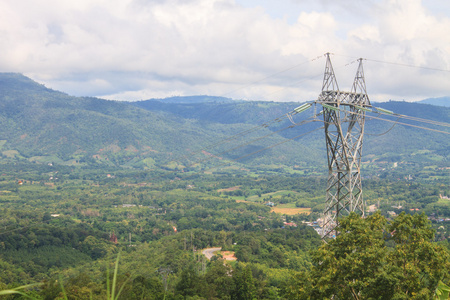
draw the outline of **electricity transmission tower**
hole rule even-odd
[[[364,204],[362,192],[360,169],[364,131],[365,113],[371,105],[366,90],[362,62],[359,58],[359,66],[350,92],[340,91],[335,76],[331,62],[329,53],[326,53],[327,59],[322,90],[316,102],[323,106],[323,112],[329,171],[326,194],[326,206],[323,215],[322,238],[336,236],[335,228],[338,223],[338,218],[347,215],[351,212],[356,212],[364,216]]]

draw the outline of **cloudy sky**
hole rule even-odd
[[[356,59],[363,58],[367,89],[371,101],[403,100],[413,101],[431,97],[450,96],[450,0],[440,0],[206,0],[16,0],[0,2],[0,72],[20,72],[49,87],[75,96],[97,96],[109,99],[134,101],[144,99],[191,95],[213,95],[239,99],[301,102],[316,99],[320,91],[325,63],[324,53],[330,52],[340,89],[349,91],[357,68]]]

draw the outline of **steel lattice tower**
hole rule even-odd
[[[322,90],[316,102],[322,104],[323,108],[325,135],[326,140],[329,171],[326,194],[326,206],[323,215],[322,238],[331,237],[336,234],[335,229],[339,218],[352,212],[356,212],[364,216],[364,203],[362,195],[362,190],[360,170],[365,118],[365,107],[370,106],[370,102],[367,94],[362,64],[362,59],[359,59],[359,66],[350,92],[343,92],[339,90],[331,62],[329,53],[326,53],[327,59]]]

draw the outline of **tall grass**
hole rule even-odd
[[[31,284],[18,287],[17,288],[0,291],[0,296],[13,295],[20,295],[30,299],[40,300],[21,291],[22,290],[23,290],[35,287],[40,285],[42,284],[38,283],[36,284]]]
[[[119,253],[116,260],[115,265],[113,277],[113,281],[111,291],[110,290],[109,268],[108,266],[107,273],[107,279],[106,277],[107,283],[107,299],[110,300],[117,300],[119,297],[125,285],[128,281],[130,278],[127,279],[120,288],[116,296],[115,292],[116,288],[117,280],[118,267],[120,258],[120,251]]]
[[[107,286],[106,295],[106,300],[118,300],[119,297],[124,288],[126,283],[131,279],[129,277],[121,286],[116,295],[116,289],[118,273],[118,269],[120,257],[120,253],[119,251],[115,264],[113,276],[112,281],[112,285],[110,286],[110,276],[109,266],[107,267],[106,282]],[[27,294],[24,290],[37,287],[43,284],[41,283],[36,283],[34,284],[24,285],[16,288],[0,291],[0,296],[15,295],[20,295],[26,298],[35,300],[39,300],[42,298],[36,298],[35,296]],[[64,300],[68,300],[67,294],[64,288],[61,277],[59,281]],[[91,291],[90,299],[92,300],[92,293]]]

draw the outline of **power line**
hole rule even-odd
[[[246,88],[273,77],[299,67],[306,64],[319,59],[324,55],[320,55],[316,57],[308,60],[301,63],[288,68],[278,72],[272,74],[260,79],[249,83],[245,85],[230,91],[221,95],[221,97],[231,94],[235,92]]]
[[[256,154],[261,152],[275,147],[285,143],[301,137],[316,131],[324,128],[323,126],[309,131],[305,133],[300,134],[296,136],[282,141],[274,144],[265,148],[257,150],[251,153],[247,154],[244,155],[234,159],[228,160],[228,161],[218,165],[210,167],[201,171],[195,172],[195,173],[188,176],[182,178],[185,180],[196,175],[201,172],[205,172],[206,171],[224,166],[236,161],[241,160],[245,158]],[[318,120],[314,120],[312,121],[316,121]]]
[[[315,115],[299,123],[291,125],[273,132],[271,132],[263,136],[254,139],[242,144],[240,144],[231,148],[225,150],[210,157],[205,158],[194,162],[187,166],[185,167],[188,168],[194,166],[198,164],[203,163],[212,159],[219,156],[249,145],[266,138],[273,135],[281,132],[288,129],[292,128],[296,126],[300,126],[316,121],[314,118],[317,116]],[[178,170],[174,170],[167,173],[163,174],[156,178],[153,179],[156,179],[161,178],[178,172]]]
[[[418,122],[428,123],[432,125],[443,126],[448,127],[450,124],[443,122],[434,121],[430,120],[413,117],[407,116],[408,115],[394,114],[390,114],[379,111],[375,112],[381,115],[391,116],[396,116],[399,118],[403,118],[411,120]],[[372,117],[372,119],[377,119],[389,122],[403,125],[417,128],[446,134],[450,134],[450,132],[434,129],[427,127],[420,126],[401,122],[396,121],[382,118],[378,117]],[[340,109],[342,108],[335,107],[336,110],[352,114],[357,114],[359,113],[347,110]],[[374,111],[369,111],[372,112]]]
[[[319,77],[323,76],[323,72],[320,73],[315,75],[307,78],[290,84],[285,87],[279,89],[273,92],[266,94],[266,96],[272,95],[280,92],[286,89],[295,85],[298,85],[309,80],[312,80],[318,77]],[[354,60],[344,65],[339,66],[335,68],[337,70],[341,68],[346,67],[358,61],[356,60]]]
[[[391,115],[400,118],[418,122],[425,123],[432,125],[446,127],[450,127],[450,123],[443,122],[425,119],[423,118],[414,117],[401,114],[394,113]],[[405,123],[397,122],[398,120],[394,122],[404,125],[406,125],[419,128],[426,129],[443,133],[450,134],[450,133],[443,131],[435,130],[430,128],[418,126],[410,124]],[[376,112],[380,115],[390,116],[391,114],[386,113],[382,111],[379,110]],[[373,117],[373,119],[379,119],[386,120],[378,117]],[[395,121],[390,120],[388,121],[393,122]]]
[[[176,162],[181,163],[182,160],[196,155],[201,153],[206,150],[217,147],[238,138],[268,127],[274,124],[279,123],[283,121],[287,118],[291,120],[293,115],[301,113],[310,108],[313,104],[306,104],[306,103],[302,105],[289,112],[269,121],[253,127],[249,129],[231,136],[227,138],[220,140],[217,142],[202,148],[192,153],[187,154],[175,160],[175,159],[169,162]],[[289,128],[296,126],[301,125],[308,120],[307,119],[297,124],[293,123],[294,124],[287,127],[254,139],[246,143],[225,150],[219,153],[215,154],[215,156],[221,155],[245,146],[267,137],[280,132]],[[214,157],[209,157],[207,158],[201,159],[194,162],[187,166],[187,168],[191,167],[195,165],[209,160]],[[161,175],[152,179],[156,179],[178,172],[176,169],[167,173]],[[313,116],[308,119],[310,119],[317,116]]]
[[[361,58],[364,60],[369,61],[386,64],[401,66],[406,67],[422,69],[437,71],[446,72],[450,72],[450,70],[446,69],[442,69],[438,68],[427,67],[409,64],[402,63],[396,62],[392,62],[375,59],[365,58]],[[346,55],[334,54],[337,56],[345,57],[350,58],[354,58],[356,59],[357,57],[350,56]]]
[[[436,132],[450,135],[450,132],[448,132],[440,130],[430,128],[416,125],[400,122],[392,120],[382,118],[378,117],[374,117],[372,118],[377,119],[388,122],[399,124],[416,128],[432,131]]]
[[[381,61],[381,60],[370,59],[364,58],[364,60],[380,63],[386,64],[395,65],[406,67],[422,69],[429,70],[445,72],[450,72],[450,70],[435,68],[420,66],[407,64],[394,62]]]
[[[249,154],[245,155],[231,161],[236,161],[258,153],[272,148],[285,143],[301,137],[316,131],[324,128],[323,126],[312,130],[310,130],[310,131],[296,136],[292,138],[287,139],[278,143],[274,144],[270,146],[256,151]]]
[[[2,232],[0,232],[0,236],[1,235],[24,229],[34,226],[38,224],[43,224],[44,222],[45,221],[42,221],[34,223],[28,225],[17,228]]]
[[[301,124],[290,125],[290,126],[277,130],[260,137],[254,139],[248,142],[234,147],[227,150],[221,152],[215,155],[216,156],[222,155],[238,149],[254,143],[268,137],[281,132],[287,129],[293,128],[295,126],[302,125],[311,122],[315,121],[313,120],[306,120],[302,122],[301,123]],[[210,159],[213,159],[211,158],[207,158],[193,164],[195,164],[200,163]]]
[[[225,138],[205,147],[201,148],[201,149],[189,154],[187,154],[179,158],[173,160],[170,162],[175,162],[190,157],[188,156],[193,156],[205,150],[211,149],[224,144],[233,140],[235,140],[240,137],[244,136],[257,131],[261,129],[266,128],[275,123],[276,123],[280,122],[286,118],[287,118],[287,114],[283,114],[283,115],[269,121],[253,127],[249,129],[233,135],[229,137]]]
[[[399,118],[397,118],[397,119],[393,125],[386,131],[382,133],[378,134],[372,134],[366,133],[367,135],[372,136],[382,136],[390,132],[398,123]],[[371,120],[375,118],[373,118],[373,117],[369,119]]]
[[[185,180],[200,173],[216,168],[227,165],[231,163],[245,158],[275,147],[290,141],[294,140],[318,130],[323,129],[323,127],[319,127],[308,132],[300,134],[296,136],[271,145],[262,149],[257,150],[251,153],[246,154],[234,159],[228,160],[224,163],[214,166],[208,168],[194,173],[188,176],[183,178]],[[318,115],[315,115],[309,118],[314,118],[314,119],[310,120],[305,120],[297,124],[289,126],[256,139],[223,152],[223,153],[232,151],[250,144],[258,140],[261,140],[269,136],[285,130],[292,128],[296,126],[300,126],[319,120],[315,119],[315,117]],[[0,234],[1,235],[21,230],[26,229],[33,226],[40,225],[44,224],[44,221],[39,221],[28,225],[13,229],[2,232]],[[160,176],[160,177],[167,176],[178,171],[173,171],[169,173]],[[192,164],[191,166],[202,162],[213,158],[209,158]]]
[[[424,118],[413,117],[405,115],[399,114],[394,114],[394,115],[399,117],[400,118],[408,119],[414,121],[431,124],[432,125],[447,127],[450,127],[450,123],[443,122],[431,120],[423,119]],[[382,111],[381,114],[383,114]]]

